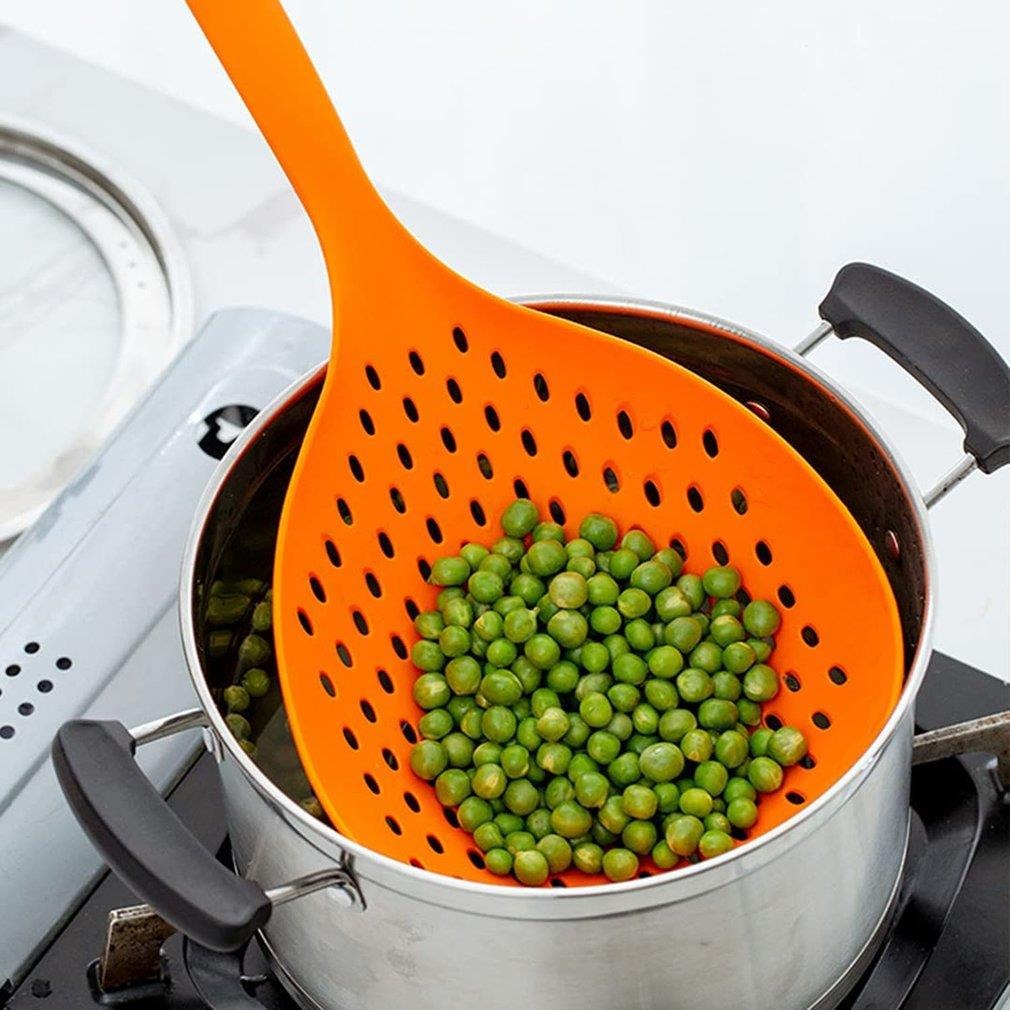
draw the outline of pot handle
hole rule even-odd
[[[804,354],[833,331],[839,338],[860,337],[876,345],[918,381],[948,410],[965,432],[964,450],[974,459],[958,466],[954,482],[975,467],[989,474],[1010,462],[1010,367],[979,331],[944,302],[911,282],[878,267],[863,263],[850,263],[840,270],[818,310],[825,322],[797,350]]]
[[[57,779],[79,823],[110,867],[169,923],[205,947],[222,952],[239,949],[271,917],[272,899],[259,885],[230,871],[190,833],[133,760],[138,739],[118,721],[72,720],[60,727],[51,749]]]

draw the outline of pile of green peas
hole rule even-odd
[[[620,882],[635,877],[645,859],[660,869],[725,853],[757,821],[759,796],[782,788],[785,770],[808,752],[804,734],[793,726],[762,727],[762,706],[779,692],[779,676],[769,664],[781,615],[767,600],[740,603],[741,575],[733,566],[714,566],[701,575],[685,572],[679,552],[657,546],[641,529],[629,529],[621,539],[614,519],[596,513],[586,516],[572,540],[556,522],[542,521],[534,502],[519,498],[500,517],[504,536],[489,548],[473,542],[434,562],[429,581],[440,588],[435,609],[416,616],[414,699],[424,712],[410,760],[414,774],[433,784],[438,801],[455,811],[460,827],[472,835],[489,871],[534,887],[571,868]]]

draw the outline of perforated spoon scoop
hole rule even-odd
[[[775,701],[774,715],[809,729],[815,712],[832,726],[814,739],[816,766],[803,772],[801,802],[809,802],[834,782],[866,748],[890,712],[902,684],[902,650],[896,607],[883,571],[864,536],[836,497],[798,454],[751,412],[702,379],[659,356],[606,335],[514,305],[473,286],[425,251],[396,220],[366,177],[329,99],[281,6],[274,0],[188,0],[199,22],[302,201],[322,246],[333,298],[333,343],[324,389],[294,471],[279,531],[275,577],[275,634],[284,699],[299,753],[322,805],[338,830],[381,854],[437,872],[492,882],[471,841],[408,766],[419,711],[411,697],[412,616],[433,605],[435,591],[424,582],[432,559],[470,540],[491,542],[500,535],[490,522],[516,494],[527,495],[571,532],[586,511],[603,511],[685,548],[695,571],[726,555],[739,566],[751,594],[794,601],[779,634],[776,660],[804,689]],[[755,833],[773,828],[798,808],[778,794],[763,802]],[[844,690],[828,677],[832,666],[847,672]],[[572,872],[570,884],[595,882]]]

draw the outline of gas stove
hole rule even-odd
[[[231,440],[269,400],[325,356],[328,334],[314,323],[275,313],[236,309],[216,315],[99,454],[0,563],[0,711],[0,910],[0,1003],[21,1010],[44,998],[50,1008],[141,1002],[143,1008],[281,1006],[292,1000],[254,944],[243,957],[215,955],[171,936],[153,959],[140,956],[143,947],[157,951],[163,935],[138,945],[136,930],[119,930],[144,912],[117,912],[109,934],[110,912],[136,905],[136,898],[103,868],[63,802],[48,762],[48,746],[58,725],[68,716],[114,717],[133,724],[193,704],[174,614],[179,560],[197,497]],[[1010,813],[990,758],[973,754],[922,764],[914,772],[912,833],[901,899],[888,935],[843,1005],[851,1008],[988,1008],[1000,1006],[1010,981]],[[146,772],[169,794],[176,812],[210,848],[228,860],[227,840],[213,762],[205,753],[195,759],[193,744],[174,737],[142,749]],[[933,729],[1010,708],[1010,686],[937,652],[916,707],[920,729]],[[116,987],[103,992],[102,979],[116,978]]]

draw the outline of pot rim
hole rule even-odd
[[[239,435],[213,473],[199,501],[182,560],[179,597],[179,618],[188,672],[207,719],[207,726],[234,760],[251,786],[298,826],[299,832],[324,853],[335,848],[354,858],[356,875],[361,876],[361,861],[374,863],[375,867],[424,887],[441,889],[448,904],[454,891],[461,897],[481,896],[508,901],[568,902],[605,896],[631,895],[681,883],[683,895],[662,894],[662,902],[676,901],[704,890],[712,890],[754,868],[754,856],[760,864],[777,857],[779,846],[790,847],[820,818],[827,818],[863,783],[908,714],[924,678],[931,649],[934,619],[934,553],[925,504],[905,462],[868,414],[834,380],[804,358],[755,331],[706,313],[656,301],[588,295],[557,294],[515,297],[511,300],[538,310],[595,309],[622,312],[706,329],[716,335],[751,344],[800,371],[839,402],[882,448],[902,486],[923,546],[924,598],[921,629],[902,692],[890,716],[867,749],[840,779],[808,806],[757,839],[717,857],[668,873],[623,882],[564,889],[514,887],[463,880],[411,866],[355,842],[309,814],[268,779],[240,748],[215,704],[201,666],[191,614],[196,558],[209,515],[236,461],[265,428],[288,407],[294,395],[316,382],[326,369],[325,361],[293,383],[260,412]]]

